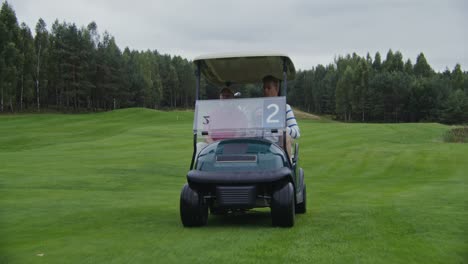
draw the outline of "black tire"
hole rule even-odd
[[[306,190],[306,186],[304,183],[303,188],[303,202],[296,205],[296,213],[301,214],[307,213],[306,212],[306,205],[307,201]]]
[[[198,192],[190,188],[188,184],[185,184],[181,192],[180,203],[180,213],[182,224],[186,227],[191,227],[202,226],[206,225],[208,217],[208,207],[205,202],[202,196],[200,196]]]
[[[288,182],[281,187],[277,189],[273,192],[271,204],[271,210],[272,222],[273,226],[290,227],[294,226],[295,216],[295,200],[294,195],[295,197],[294,189],[292,183]]]

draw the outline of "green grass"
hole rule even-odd
[[[191,131],[193,112],[161,112],[142,109],[129,109],[106,113],[73,115],[52,114],[0,116],[0,263],[255,263],[259,262],[288,263],[468,263],[468,144],[443,143],[443,135],[450,127],[438,124],[360,124],[326,123],[309,120],[298,120],[301,127],[301,156],[308,188],[308,213],[297,216],[296,227],[289,229],[270,227],[269,210],[259,210],[246,215],[209,218],[208,227],[184,229],[179,220],[179,196],[191,158]]]

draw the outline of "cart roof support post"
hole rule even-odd
[[[200,84],[201,74],[200,61],[196,61],[196,89],[195,100],[199,100],[200,98]]]
[[[286,58],[283,58],[283,91],[282,95],[287,97],[287,80],[288,82],[287,77],[287,62]]]

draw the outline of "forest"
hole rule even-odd
[[[145,107],[155,109],[192,108],[194,104],[195,68],[192,62],[180,56],[164,54],[155,49],[143,51],[133,50],[127,47],[122,51],[118,46],[115,39],[109,32],[99,33],[97,24],[93,21],[86,26],[78,26],[74,23],[55,20],[49,27],[43,19],[39,19],[33,30],[24,23],[19,23],[13,8],[8,2],[3,2],[0,12],[0,113],[31,112],[74,112],[103,111],[131,107]],[[310,69],[298,70],[295,81],[289,82],[288,103],[302,110],[321,115],[328,115],[338,120],[349,122],[423,122],[468,123],[468,72],[463,71],[459,64],[442,72],[434,71],[421,52],[413,63],[410,59],[404,60],[402,52],[389,50],[383,59],[380,53],[362,56],[355,53],[337,57],[328,65],[318,65]],[[252,84],[234,87],[245,97],[262,96],[261,86]],[[201,98],[216,98],[220,87],[216,87],[202,80]]]

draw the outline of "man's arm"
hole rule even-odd
[[[289,104],[287,104],[286,107],[286,118],[287,132],[292,138],[297,139],[300,137],[300,130],[293,112]]]

